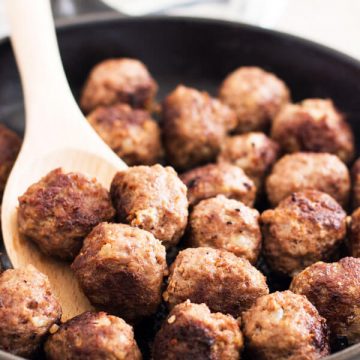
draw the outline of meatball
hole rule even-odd
[[[290,96],[288,89],[284,82],[271,73],[267,72],[260,68],[256,67],[240,67],[228,75],[223,82],[219,90],[219,96],[221,100],[235,111],[237,116],[237,125],[236,132],[242,133],[259,130],[266,130],[283,105],[289,102]]]
[[[2,197],[8,177],[19,152],[21,145],[21,140],[18,135],[9,129],[4,126],[0,124],[0,203],[2,198]]]
[[[0,274],[0,349],[23,357],[31,357],[35,354],[51,326],[60,321],[62,311],[57,299],[53,296],[48,278],[30,265],[25,268],[15,270],[11,269]]]
[[[183,234],[187,223],[188,211],[188,203],[186,195],[186,188],[178,177],[176,172],[170,167],[164,167],[160,165],[155,165],[151,167],[147,166],[141,166],[133,167],[117,173],[114,178],[111,185],[111,193],[114,205],[117,211],[117,216],[119,221],[150,231],[157,239],[161,240],[166,247],[175,246]]]
[[[345,164],[335,155],[324,153],[294,153],[283,157],[276,163],[266,181],[266,190],[268,198],[271,204],[275,206],[283,199],[292,193],[308,189],[312,189],[324,192],[330,195],[344,207],[347,208],[350,190],[350,177],[349,172]]]
[[[261,234],[259,224],[259,214],[257,210],[248,207],[239,201],[227,198],[222,195],[218,195],[217,197],[204,200],[197,204],[190,215],[188,228],[189,240],[189,245],[193,247],[209,247],[227,250],[240,257],[244,257],[252,263],[256,263],[261,247]]]
[[[135,108],[142,108],[150,110],[152,108],[154,99],[158,88],[157,84],[152,77],[144,64],[138,60],[126,58],[120,58],[105,60],[96,65],[91,71],[87,79],[82,92],[80,102],[81,107],[86,114],[99,106],[105,106],[112,105],[116,103],[126,103]]]
[[[220,153],[218,157],[218,162],[229,162],[243,169],[247,176],[249,176],[254,182],[258,190],[261,189],[264,178],[268,173],[279,156],[279,148],[278,144],[269,138],[263,133],[259,132],[252,132],[246,134],[230,137],[227,138],[223,145]]]
[[[265,277],[245,259],[236,256],[228,251],[206,247],[201,247],[197,248],[189,248],[181,251],[172,265],[170,271],[167,288],[163,295],[170,308],[188,299],[196,303],[206,303],[211,311],[217,311],[238,317],[242,311],[247,310],[255,301],[260,296],[268,294],[269,290],[267,286]]]
[[[146,231],[123,224],[117,224],[101,223],[95,227],[85,240],[80,253],[75,259],[71,267],[74,271],[82,289],[93,305],[122,317],[127,320],[132,321],[154,313],[161,300],[161,288],[164,275],[167,269],[165,248],[152,234]]]
[[[181,179],[187,187],[188,191],[187,193],[190,206],[196,205],[201,200],[217,196],[221,194],[229,198],[232,198],[241,201],[248,206],[253,206],[256,195],[256,188],[252,180],[246,176],[243,170],[234,165],[226,163],[221,163],[217,164],[210,164],[193,169],[181,175]]]
[[[148,112],[137,109],[132,109],[128,104],[118,104],[108,107],[98,107],[86,117],[89,122],[100,136],[110,147],[110,148],[130,166],[143,164],[148,165],[154,164],[160,160],[162,156],[162,149],[159,126],[150,116]]]
[[[349,247],[351,255],[354,257],[360,258],[360,208],[358,208],[358,209],[354,211],[351,217]]]
[[[264,253],[267,261],[273,270],[282,273],[292,276],[319,260],[327,260],[336,251],[346,235],[346,213],[336,201],[330,196],[324,193],[313,190],[305,190],[305,191],[293,193],[289,196],[280,202],[278,206],[274,209],[267,210],[261,214],[261,218],[264,240],[263,238]]]
[[[168,95],[163,104],[162,111],[163,123],[164,141],[167,157],[171,165],[180,169],[186,169],[206,163],[215,160],[218,153],[228,131],[232,129],[236,126],[236,115],[230,108],[223,104],[218,100],[211,97],[208,93],[199,91],[198,90],[179,85],[172,93]]]
[[[300,273],[293,279],[290,289],[294,292],[300,294],[305,295],[308,299],[317,309],[322,317],[326,318],[331,331],[331,336],[333,341],[346,339],[350,345],[360,341],[360,259],[348,257],[342,259],[338,262],[332,263],[327,263],[319,262],[310,266]]]
[[[352,205],[354,209],[360,207],[360,157],[354,164],[351,170],[352,190]]]
[[[103,359],[116,360],[141,360],[142,356],[134,338],[133,329],[123,319],[101,312],[86,312],[73,318],[60,326],[56,333],[50,336],[45,345],[46,358],[50,360],[76,360],[80,359],[95,360]]]
[[[37,244],[43,253],[65,260],[72,260],[80,250],[83,240],[98,223],[111,220],[115,215],[115,211],[111,203],[109,192],[94,179],[89,179],[78,173],[65,173],[60,168],[52,171],[38,182],[30,186],[24,194],[19,198],[18,219],[19,232],[27,237]]]
[[[197,360],[209,359],[218,360],[238,360],[243,346],[243,338],[237,322],[232,316],[226,315],[219,313],[211,313],[208,307],[204,304],[193,304],[189,300],[174,307],[157,334],[154,341],[153,356],[153,360],[184,360],[188,359]]]
[[[290,291],[276,292],[258,299],[254,305],[247,311],[243,315],[243,330],[248,352],[252,359],[263,360],[313,360],[322,358],[330,353],[329,348],[328,329],[325,318],[321,317],[315,307],[303,296],[295,294]]]

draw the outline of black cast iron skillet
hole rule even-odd
[[[231,22],[182,18],[123,18],[113,13],[96,16],[88,16],[58,24],[58,38],[63,61],[70,84],[76,97],[91,67],[103,59],[123,56],[139,58],[146,64],[160,85],[159,100],[180,82],[215,94],[219,84],[226,74],[240,65],[256,65],[273,72],[286,81],[292,92],[292,97],[294,101],[311,97],[330,97],[347,116],[355,132],[359,150],[360,130],[360,62],[325,47],[289,35]],[[23,102],[19,79],[9,41],[5,39],[0,44],[0,121],[22,134],[24,129],[23,114]],[[164,313],[161,313],[137,327],[137,339],[143,349],[146,359],[148,355],[148,342]],[[360,344],[332,355],[329,359],[346,360],[360,359]],[[0,352],[0,360],[16,359],[16,357]],[[1,260],[9,265],[4,255]],[[269,284],[276,289],[277,284]]]

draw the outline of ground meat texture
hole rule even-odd
[[[73,318],[60,326],[57,332],[50,336],[45,345],[46,358],[49,360],[139,360],[143,359],[135,340],[132,327],[120,318],[114,316],[108,315],[104,312],[86,312]]]
[[[274,206],[292,193],[308,189],[312,189],[324,192],[330,195],[336,200],[345,208],[347,207],[350,190],[350,177],[349,172],[345,164],[335,155],[324,153],[307,153],[302,152],[283,156],[274,166],[271,173],[266,180],[266,190],[269,201]]]
[[[15,270],[11,269],[0,274],[0,349],[23,357],[31,357],[35,354],[51,326],[60,321],[61,313],[61,308],[57,300],[53,295],[48,278],[30,265],[25,268]]]
[[[230,314],[236,318],[253,304],[258,297],[269,293],[265,277],[245,259],[236,256],[228,251],[206,247],[200,247],[198,248],[189,248],[181,251],[172,265],[170,271],[167,288],[163,295],[170,308],[188,299],[196,303],[206,303],[211,311]]]
[[[343,342],[345,338],[350,345],[360,341],[360,259],[348,257],[342,259],[338,262],[332,263],[327,263],[319,262],[307,268],[293,279],[290,289],[294,292],[300,294],[305,295],[308,299],[317,309],[322,317],[326,318],[331,332],[332,341],[340,340]]]
[[[189,300],[174,307],[157,334],[155,338],[153,350],[153,360],[203,360],[207,359],[220,360],[236,360],[240,359],[240,353],[243,347],[243,338],[237,322],[232,316],[226,315],[219,313],[211,313],[208,307],[204,304],[193,304]]]
[[[236,112],[237,118],[237,126],[236,130],[239,134],[251,131],[265,130],[269,127],[272,120],[279,111],[283,105],[289,102],[290,96],[288,89],[284,82],[271,73],[267,72],[260,68],[256,67],[240,67],[228,75],[220,86],[219,93],[219,98]]]
[[[251,179],[245,175],[244,171],[238,167],[234,165],[226,163],[221,163],[217,164],[209,164],[201,167],[195,168],[181,175],[181,179],[187,187],[188,191],[187,192],[189,203],[192,207],[202,200],[217,196],[221,194],[229,198],[232,198],[241,201],[248,206],[253,206],[256,195],[256,187]]]
[[[189,244],[192,247],[209,247],[227,250],[233,253],[237,256],[245,258],[254,264],[258,257],[261,246],[261,235],[259,223],[259,214],[257,210],[248,207],[239,201],[227,198],[222,195],[216,197],[204,200],[197,204],[190,215],[188,228]]]
[[[188,203],[186,195],[186,188],[178,177],[176,172],[170,167],[164,167],[160,165],[155,165],[151,167],[147,166],[139,166],[130,168],[125,171],[118,172],[114,178],[111,187],[111,194],[117,213],[118,221],[125,223],[144,229],[152,233],[157,239],[161,240],[166,247],[175,246],[183,234],[187,223],[188,211]]]
[[[126,103],[135,108],[142,108],[151,110],[158,87],[155,81],[144,64],[138,60],[126,58],[119,58],[105,60],[96,65],[91,71],[87,79],[81,94],[80,105],[84,112],[87,113],[99,106],[105,106],[112,105],[116,103]]]
[[[218,162],[228,162],[242,168],[246,174],[248,176],[253,180],[258,190],[262,189],[262,184],[264,179],[279,156],[279,148],[278,144],[269,138],[263,133],[258,132],[253,132],[236,136],[228,137],[223,144],[221,151],[218,157]]]
[[[297,295],[288,290],[283,292],[276,292],[258,299],[255,304],[247,311],[243,315],[243,332],[247,346],[247,350],[251,359],[264,360],[313,360],[322,358],[330,353],[329,348],[328,329],[325,318],[321,317],[315,307],[307,300],[305,296]]]
[[[128,104],[118,104],[107,107],[100,106],[88,115],[87,119],[100,136],[120,158],[126,162],[129,166],[138,165],[151,165],[157,163],[161,158],[163,154],[160,136],[160,130],[158,124],[153,120],[148,112],[137,109],[132,109]]]
[[[280,202],[278,206],[274,209],[266,210],[261,216],[264,254],[268,263],[274,271],[292,276],[299,272],[308,266],[320,260],[325,260],[329,259],[331,255],[335,253],[341,242],[345,239],[346,233],[346,213],[336,201],[330,196],[324,193],[312,190],[306,190],[306,191],[294,193]]]
[[[85,240],[80,253],[73,262],[72,267],[83,291],[93,305],[130,321],[134,321],[142,317],[154,314],[161,300],[161,288],[164,275],[167,269],[165,248],[152,234],[146,231],[123,224],[117,224],[101,223],[93,230]]]
[[[78,173],[64,173],[62,169],[55,169],[48,174],[38,182],[30,186],[24,194],[19,198],[18,219],[19,232],[37,244],[43,253],[65,260],[72,260],[80,250],[83,240],[98,223],[111,220],[115,215],[115,211],[111,203],[109,192],[94,179],[89,179]]]
[[[186,169],[206,163],[215,160],[218,153],[228,131],[232,129],[236,126],[236,115],[230,108],[219,101],[211,97],[208,93],[179,85],[172,93],[168,95],[163,104],[162,110],[164,141],[167,157],[171,165],[179,169]]]
[[[354,209],[360,207],[360,157],[354,164],[351,170],[352,190],[352,205]]]
[[[360,208],[356,209],[351,216],[350,231],[349,248],[351,256],[355,257],[360,258]]]

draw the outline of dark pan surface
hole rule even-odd
[[[91,67],[103,59],[123,56],[139,58],[146,64],[160,85],[159,101],[174,87],[180,83],[207,90],[215,95],[218,85],[228,72],[242,65],[256,65],[273,72],[286,81],[292,91],[293,100],[312,97],[330,97],[348,117],[356,136],[358,149],[360,146],[360,63],[342,54],[316,44],[284,34],[230,22],[180,18],[139,18],[123,19],[111,13],[100,18],[84,18],[58,25],[58,38],[63,61],[72,90],[77,98],[81,87]],[[19,132],[23,132],[24,126],[23,103],[19,79],[9,41],[5,39],[0,45],[0,121]],[[159,324],[164,312],[137,327],[138,340],[146,352],[148,339],[152,336],[154,326]],[[347,360],[360,359],[360,344],[333,355],[330,359]],[[273,279],[271,284],[274,289],[283,287],[285,283],[280,279]],[[0,359],[15,359],[15,357],[0,352]],[[2,247],[0,239],[0,252]]]

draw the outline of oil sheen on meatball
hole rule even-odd
[[[259,298],[251,308],[243,314],[243,330],[248,352],[251,359],[264,360],[314,360],[322,358],[330,353],[329,349],[328,330],[325,319],[321,317],[315,307],[307,300],[305,296],[296,295],[290,291],[276,292],[266,296]]]
[[[184,360],[188,359],[197,360],[209,359],[216,360],[239,360],[241,351],[243,347],[243,338],[237,322],[232,316],[219,313],[211,313],[208,307],[204,304],[193,304],[189,300],[174,307],[160,329],[155,338],[153,350],[153,360]]]
[[[48,174],[38,182],[30,186],[24,194],[19,198],[18,219],[19,232],[37,244],[43,253],[65,260],[72,260],[80,250],[83,240],[98,223],[111,220],[116,215],[111,203],[109,192],[94,179],[89,179],[78,173],[64,173],[62,169],[55,169]]]
[[[349,241],[349,248],[351,256],[355,257],[360,258],[360,208],[356,209],[351,216],[350,232]]]
[[[327,260],[336,251],[346,235],[346,213],[338,203],[330,196],[324,193],[312,190],[293,193],[279,203],[275,209],[269,209],[262,213],[261,218],[263,233],[263,241],[264,253],[267,261],[273,270],[282,273],[292,276],[299,272],[308,266],[320,260]]]
[[[211,311],[230,314],[236,318],[245,310],[247,310],[255,301],[260,296],[268,294],[269,290],[267,286],[265,277],[245,259],[236,256],[228,251],[206,247],[200,247],[198,248],[189,248],[181,251],[172,265],[170,271],[167,288],[163,295],[170,308],[188,299],[195,303],[205,303],[209,307]]]
[[[352,197],[351,195],[352,202],[351,206],[355,209],[357,209],[360,205],[360,158],[355,161],[355,162],[351,170],[352,191]]]

